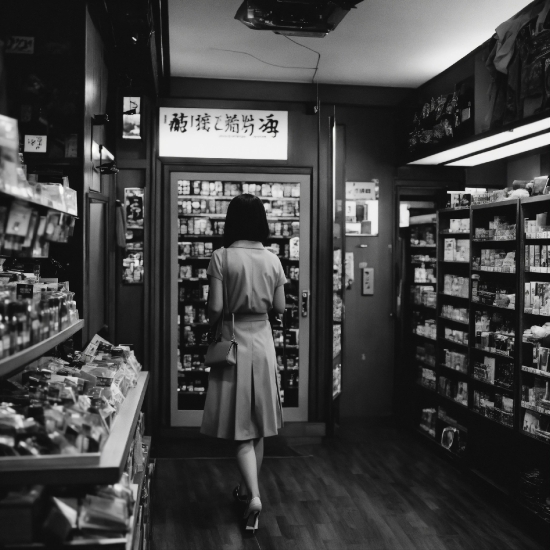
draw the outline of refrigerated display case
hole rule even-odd
[[[208,282],[206,271],[213,251],[221,247],[226,213],[230,202],[235,196],[245,193],[257,195],[265,206],[271,235],[263,246],[279,256],[288,281],[285,287],[286,309],[282,319],[272,324],[277,360],[278,379],[283,403],[285,421],[307,421],[309,352],[310,224],[310,177],[305,175],[245,173],[174,172],[170,173],[171,220],[171,238],[172,349],[170,398],[171,402],[171,426],[200,427],[208,386],[209,369],[204,366],[204,357],[208,344],[209,327],[207,321]]]

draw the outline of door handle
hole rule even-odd
[[[309,290],[302,290],[301,295],[301,316],[304,317],[308,317],[309,311],[309,298],[310,294]]]

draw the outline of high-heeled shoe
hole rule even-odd
[[[234,499],[237,504],[242,505],[247,505],[249,500],[248,495],[242,495],[241,492],[241,486],[239,483],[234,489],[232,494]]]
[[[262,505],[261,501],[259,497],[254,497],[249,501],[248,506],[243,516],[246,521],[245,530],[254,532],[258,529],[259,523],[259,517],[262,510]]]

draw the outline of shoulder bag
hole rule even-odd
[[[222,341],[222,329],[225,313],[225,308],[227,304],[228,306],[226,281],[227,277],[227,249],[224,248],[222,255],[222,268],[223,302],[222,313],[217,323],[214,334],[205,356],[205,366],[210,367],[236,366],[237,362],[237,353],[238,345],[235,338],[234,315],[232,312],[232,337],[230,341]]]

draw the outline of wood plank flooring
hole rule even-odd
[[[152,494],[153,550],[477,550],[549,550],[548,542],[536,538],[530,528],[514,513],[490,497],[479,483],[430,451],[424,444],[412,435],[390,426],[378,427],[358,424],[343,430],[338,437],[321,445],[298,448],[305,456],[265,459],[260,487],[264,509],[260,518],[260,528],[254,536],[244,534],[239,523],[239,510],[232,504],[231,492],[237,480],[236,464],[230,459],[158,459]]]

